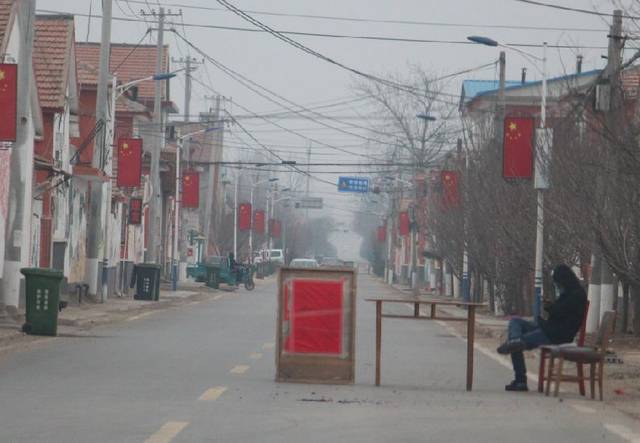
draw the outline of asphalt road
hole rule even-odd
[[[157,312],[126,322],[93,329],[88,336],[60,337],[23,352],[16,352],[0,360],[0,443],[27,442],[321,442],[615,442],[634,441],[633,423],[611,414],[598,402],[578,400],[572,394],[563,402],[534,393],[522,394],[505,393],[502,386],[511,379],[510,370],[489,356],[477,351],[475,389],[472,393],[465,392],[465,343],[437,323],[384,320],[382,387],[373,387],[374,363],[374,305],[358,301],[356,385],[348,387],[274,383],[275,280],[261,282],[253,293],[242,289],[215,299]],[[366,276],[359,277],[359,297],[384,293],[390,289]]]

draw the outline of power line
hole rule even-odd
[[[514,0],[514,1],[527,4],[544,7],[567,11],[599,16],[604,17],[612,17],[614,14],[606,13],[602,13],[597,11],[560,5],[547,3],[539,1],[529,0]],[[623,15],[620,17],[636,20],[640,19],[639,16]]]
[[[350,17],[323,15],[285,13],[257,10],[244,10],[248,13],[256,15],[283,17],[299,18],[361,23],[368,23],[391,24],[444,27],[477,28],[500,29],[525,30],[558,31],[589,32],[596,32],[601,33],[607,31],[598,29],[588,28],[562,27],[529,26],[489,24],[471,23],[461,23],[439,22],[407,20],[377,19],[372,18]],[[196,10],[228,12],[226,8],[198,6],[175,3],[164,3],[165,6]],[[131,3],[145,3],[141,0],[127,0]]]

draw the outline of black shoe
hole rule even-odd
[[[528,386],[526,382],[519,382],[514,380],[509,384],[505,386],[505,391],[520,392],[528,392]]]
[[[521,352],[525,350],[526,346],[524,342],[519,339],[514,340],[510,340],[504,343],[497,348],[497,353],[504,355],[510,354],[514,352]]]

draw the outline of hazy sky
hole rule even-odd
[[[429,22],[431,24],[411,24],[359,22],[252,14],[255,18],[277,30],[438,40],[465,41],[467,35],[485,35],[505,43],[555,44],[579,46],[583,49],[550,49],[549,54],[549,71],[551,76],[574,71],[576,54],[584,55],[584,70],[603,67],[606,49],[585,49],[593,46],[605,48],[607,44],[607,18],[528,5],[514,0],[340,0],[311,1],[307,0],[229,0],[238,8],[254,11],[367,19]],[[175,12],[182,8],[182,18],[175,19],[175,29],[217,61],[292,101],[307,106],[348,100],[353,97],[354,75],[286,44],[268,34],[194,27],[188,25],[209,25],[250,28],[254,26],[227,11],[215,0],[165,0],[159,2]],[[498,49],[476,45],[445,43],[416,43],[292,36],[296,40],[319,52],[354,68],[375,74],[402,73],[410,65],[418,64],[437,75],[454,72],[488,63],[497,58]],[[209,63],[194,74],[195,78],[239,104],[227,107],[233,114],[246,114],[239,105],[257,113],[272,112],[279,108],[238,83]],[[141,1],[114,0],[114,17],[139,18],[138,23],[114,21],[112,41],[137,43],[149,26],[139,14],[141,8],[148,12],[159,5],[155,0]],[[281,151],[282,155],[303,161],[309,142],[261,120],[246,121],[246,126],[261,142]],[[319,126],[316,122],[294,119],[276,119],[278,124],[331,144],[357,150],[362,140]],[[101,0],[37,0],[37,9],[88,14],[91,3],[93,13],[101,14]],[[327,210],[345,220],[354,199],[334,192],[334,187],[316,182],[313,187],[325,200]],[[517,53],[507,52],[508,79],[519,79],[522,66],[528,67],[528,79],[540,79],[536,69]],[[613,9],[612,0],[546,0],[551,3],[609,12]],[[354,161],[358,159],[328,149],[313,146],[312,161]],[[466,78],[494,79],[497,75],[494,68],[454,78],[447,86],[449,92],[459,93],[462,80]],[[172,56],[177,57],[190,53],[197,58],[202,58],[169,32],[164,39],[170,46]],[[208,106],[203,97],[214,93],[196,82],[193,92],[192,114],[203,110]],[[321,111],[336,116],[349,116],[364,112],[357,103]],[[228,138],[228,149],[243,153],[241,138],[257,147],[236,128]],[[172,80],[172,97],[183,110],[183,77]],[[84,40],[87,35],[87,17],[76,17],[77,40]],[[90,24],[89,41],[99,41],[100,21],[94,18]],[[335,183],[337,175],[323,175],[322,178]],[[217,10],[197,10],[187,6],[201,6]],[[559,28],[555,30],[534,30],[529,27]],[[155,43],[155,33],[144,42]],[[541,55],[541,49],[533,47],[530,51]]]

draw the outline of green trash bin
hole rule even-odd
[[[142,300],[155,301],[159,300],[160,280],[161,267],[159,264],[147,263],[135,264],[135,266],[130,286],[136,288],[134,295],[134,300]]]
[[[57,270],[42,268],[23,268],[19,271],[25,276],[26,302],[26,321],[23,327],[23,331],[29,334],[36,335],[40,335],[57,336],[58,312],[59,314],[61,284],[64,277],[62,272]]]

